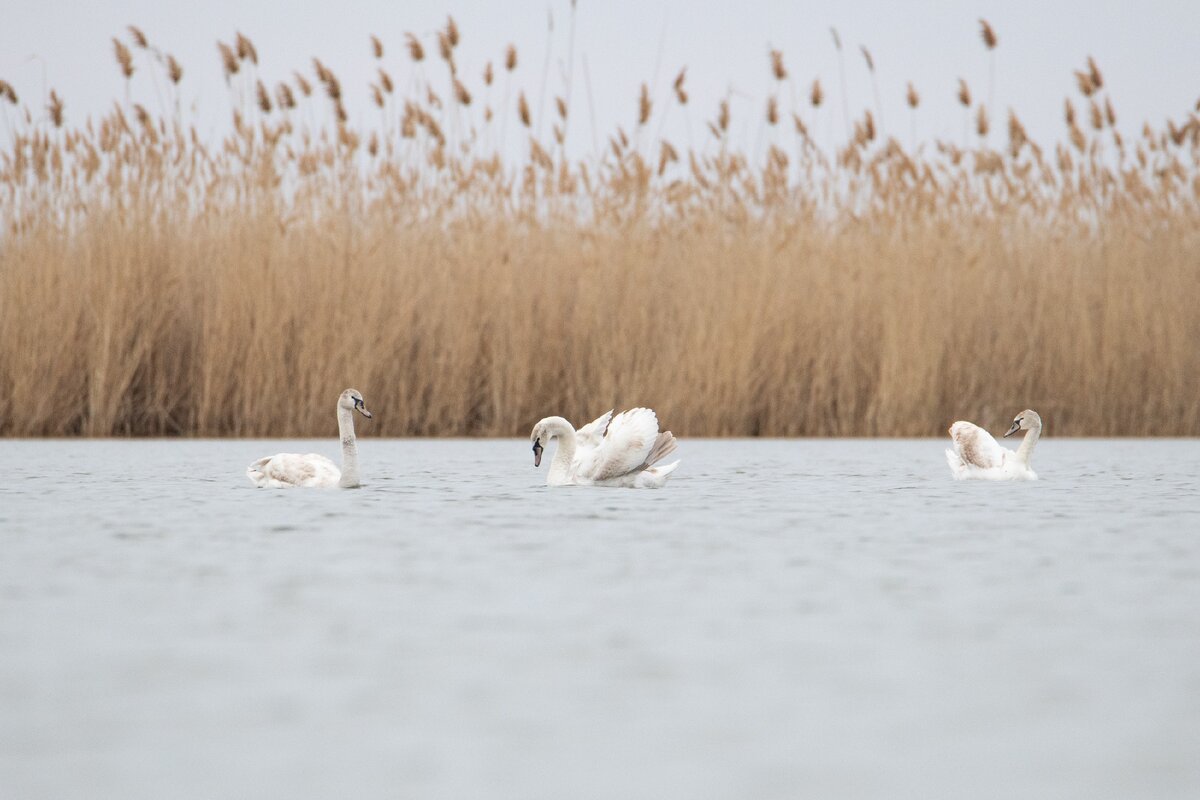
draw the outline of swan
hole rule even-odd
[[[678,460],[670,464],[654,466],[677,449],[675,437],[669,431],[660,433],[657,417],[651,409],[635,408],[614,416],[612,410],[577,431],[565,418],[555,416],[544,418],[535,425],[531,434],[535,467],[540,466],[542,451],[555,439],[559,443],[549,470],[547,486],[608,486],[634,488],[661,488],[679,464]]]
[[[1030,466],[1031,454],[1042,432],[1042,420],[1035,411],[1027,409],[1016,416],[1010,428],[1003,436],[1007,437],[1021,430],[1027,431],[1023,440],[1016,452],[1001,446],[987,431],[969,422],[957,421],[950,427],[949,432],[955,448],[945,452],[955,480],[977,479],[998,480],[1037,480],[1037,475]]]
[[[320,454],[303,454],[283,453],[259,459],[247,468],[246,475],[258,488],[329,487],[354,488],[360,485],[358,467],[357,451],[352,412],[356,410],[369,419],[373,416],[366,408],[361,393],[353,389],[347,389],[340,395],[337,405],[337,416],[342,448],[342,466],[340,470],[331,460]]]

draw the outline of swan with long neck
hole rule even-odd
[[[369,419],[373,416],[366,408],[361,392],[349,388],[340,395],[337,406],[337,416],[342,453],[342,465],[340,469],[327,457],[316,453],[302,454],[283,453],[259,459],[248,467],[246,473],[252,483],[261,488],[326,487],[354,488],[360,486],[357,446],[352,412],[357,411]]]
[[[535,467],[540,466],[543,450],[555,441],[558,447],[550,464],[547,486],[606,486],[636,488],[661,488],[678,465],[679,461],[659,466],[658,462],[676,450],[678,444],[670,431],[659,433],[656,413],[646,408],[636,408],[613,417],[612,411],[578,431],[564,418],[557,416],[544,418],[535,425],[531,435]]]
[[[1035,411],[1027,409],[1016,416],[1008,431],[1004,434],[1005,438],[1023,430],[1026,434],[1017,450],[1013,451],[1002,446],[986,431],[971,423],[963,421],[954,422],[949,431],[955,449],[946,451],[947,460],[955,479],[1016,480],[1037,480],[1037,475],[1030,466],[1034,448],[1039,440],[1043,427],[1042,419]]]

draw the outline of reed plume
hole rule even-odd
[[[238,58],[244,61],[249,61],[254,65],[258,65],[258,55],[256,49],[250,39],[243,34],[238,32],[235,39],[236,51]]]
[[[965,107],[969,107],[971,104],[971,94],[968,86],[965,80],[959,77],[958,82],[958,86],[957,97],[960,104]]]
[[[57,128],[61,128],[64,120],[64,104],[57,94],[55,90],[52,89],[49,94],[49,101],[47,105],[47,110],[52,123]]]
[[[281,109],[288,110],[294,109],[296,105],[295,97],[290,87],[286,83],[280,82],[276,88],[276,100],[277,104]]]
[[[1086,71],[1077,70],[1075,74],[1077,85],[1080,91],[1085,97],[1090,98],[1098,88],[1094,82],[1092,75]]]
[[[115,56],[121,72],[124,78],[129,79],[134,73],[134,67],[132,59],[132,55],[128,47],[118,39],[114,38],[112,40]]]
[[[981,18],[979,21],[981,29],[981,37],[987,49],[992,51],[997,46],[998,39],[991,25],[985,20]]]
[[[269,114],[272,110],[272,103],[270,94],[262,80],[258,80],[256,86],[256,99],[259,107],[263,114]]]
[[[126,27],[130,34],[131,38],[136,46],[142,49],[149,49],[149,42],[146,36],[137,26],[130,25]]]
[[[423,47],[418,39],[412,33],[405,33],[406,44],[411,60],[416,63],[422,62],[425,56]]]
[[[472,100],[472,96],[464,84],[459,79],[454,79],[453,83],[455,96],[459,104],[463,106],[469,106]]]
[[[788,74],[783,61],[783,55],[781,50],[770,50],[770,57],[772,73],[776,81],[782,81],[786,79]]]
[[[530,128],[532,123],[531,118],[530,109],[526,98],[524,92],[521,92],[518,97],[518,113],[520,121],[526,128]]]
[[[981,137],[987,137],[990,127],[986,106],[980,104],[977,109],[976,120],[976,128],[977,134]]]
[[[218,41],[217,44],[221,60],[226,81],[228,81],[240,71],[240,62],[235,52],[229,45]]]
[[[647,84],[643,83],[640,92],[638,102],[638,125],[643,126],[648,122],[651,114],[652,105]]]

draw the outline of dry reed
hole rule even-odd
[[[348,125],[339,79],[321,61],[312,62],[326,99],[299,73],[271,93],[239,64],[258,60],[249,38],[218,46],[232,97],[257,98],[257,113],[236,112],[232,133],[212,147],[183,122],[126,101],[92,125],[75,125],[55,92],[44,120],[27,115],[0,156],[0,435],[324,435],[330,433],[330,399],[349,384],[363,389],[377,415],[371,432],[382,435],[515,435],[549,412],[585,420],[611,407],[649,404],[680,435],[938,435],[958,416],[999,428],[1017,408],[1036,407],[1057,435],[1200,435],[1200,119],[1193,112],[1125,141],[1114,128],[1116,115],[1094,61],[1077,74],[1088,132],[1068,100],[1064,142],[1039,147],[1010,109],[1005,150],[937,142],[927,150],[905,149],[864,111],[849,142],[828,153],[810,138],[798,111],[777,93],[768,100],[767,122],[791,114],[796,138],[779,128],[758,163],[729,141],[731,106],[723,100],[711,128],[719,141],[687,149],[614,131],[607,154],[576,162],[530,134],[527,160],[507,161],[488,142],[491,111],[471,102],[465,77],[454,74],[451,110],[425,84],[366,129]],[[653,98],[644,84],[637,104],[640,127],[648,121]],[[438,35],[452,55],[460,37],[452,19]],[[519,90],[516,113],[532,135],[529,104]],[[408,35],[405,48],[412,62],[424,59],[422,42]],[[132,55],[114,42],[123,76],[132,75]],[[805,102],[819,108],[825,95],[816,80]],[[16,105],[16,89],[0,81],[0,96]],[[377,103],[393,87],[380,71]],[[685,105],[682,71],[672,90]],[[504,68],[515,70],[516,50],[507,49]],[[970,92],[960,80],[960,100],[969,112]]]

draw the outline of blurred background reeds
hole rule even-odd
[[[390,43],[372,39],[371,113],[348,114],[340,76],[318,59],[273,82],[260,76],[254,42],[240,34],[213,53],[229,87],[231,120],[227,134],[203,135],[178,98],[187,68],[133,27],[113,40],[114,76],[126,85],[103,118],[73,120],[69,100],[52,90],[34,103],[7,81],[0,84],[0,435],[309,436],[330,433],[334,399],[348,385],[362,390],[375,414],[375,435],[520,435],[547,413],[585,421],[612,407],[650,405],[678,435],[938,436],[958,417],[999,429],[1021,408],[1036,407],[1056,435],[1200,435],[1200,107],[1123,137],[1098,63],[1080,64],[1058,142],[1035,143],[1015,110],[991,108],[991,88],[958,82],[963,138],[918,140],[909,121],[883,129],[879,103],[854,113],[832,87],[791,76],[784,52],[770,51],[763,73],[774,89],[748,127],[756,142],[733,136],[730,104],[693,108],[686,68],[662,91],[630,87],[636,125],[604,132],[574,126],[586,146],[568,148],[566,122],[587,99],[580,87],[540,99],[515,76],[524,56],[511,45],[476,75],[458,69],[459,29],[451,19],[441,31]],[[834,147],[809,136],[825,114],[846,114],[852,136]],[[131,95],[129,78],[153,70],[161,92],[149,103]],[[685,116],[690,141],[668,141],[659,122],[666,113]],[[913,116],[921,113],[922,92],[893,75]],[[981,47],[996,48],[996,36],[984,22]]]

